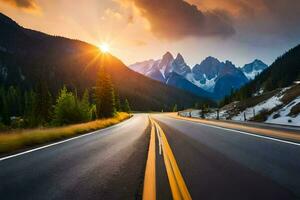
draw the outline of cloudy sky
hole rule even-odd
[[[111,52],[128,64],[151,58],[160,58],[167,50],[175,54],[179,52],[184,56],[188,64],[192,66],[208,56],[214,56],[222,60],[230,60],[239,66],[258,58],[271,65],[275,58],[290,48],[300,43],[300,0],[294,0],[75,0],[0,0],[0,12],[4,13],[25,27],[42,31],[50,34],[63,36],[82,40],[97,45],[106,42],[111,46]]]

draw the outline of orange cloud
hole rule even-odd
[[[38,7],[35,1],[36,0],[0,0],[0,1],[11,4],[12,5],[18,8],[26,9],[31,10],[36,10]]]
[[[133,44],[136,46],[146,46],[147,44],[148,43],[142,40],[133,40]]]
[[[181,39],[187,37],[192,37],[215,36],[226,37],[230,36],[235,33],[235,31],[231,23],[230,17],[226,12],[218,10],[218,11],[203,12],[195,6],[183,0],[123,0],[123,2],[131,2],[135,6],[139,13],[142,17],[146,18],[150,25],[150,29],[154,35],[160,38],[171,40],[176,40]]]
[[[239,23],[247,24],[251,23],[262,24],[261,26],[267,26],[270,31],[274,31],[276,29],[281,32],[295,30],[299,38],[300,27],[299,29],[300,4],[300,0],[250,0],[225,0],[187,0],[195,4],[196,4],[198,8],[203,8],[207,10],[220,9],[224,10],[228,13],[235,18],[234,21],[239,21]]]

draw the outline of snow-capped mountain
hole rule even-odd
[[[257,59],[255,60],[251,63],[244,65],[244,67],[242,67],[242,70],[243,72],[249,80],[252,80],[264,70],[269,67],[267,66],[269,65],[267,65],[260,60]]]
[[[177,54],[175,59],[169,51],[160,60],[150,60],[133,64],[128,67],[151,78],[182,89],[189,91],[198,95],[210,97],[216,99],[220,99],[229,94],[234,89],[238,89],[246,83],[252,78],[252,74],[260,73],[266,66],[262,61],[256,60],[242,68],[237,68],[231,61],[221,62],[213,57],[208,57],[199,64],[195,65],[192,69],[185,62],[181,54]],[[249,75],[249,78],[246,76]]]
[[[133,70],[147,76],[151,78],[165,83],[165,84],[173,86],[190,92],[198,95],[199,96],[212,98],[213,95],[200,87],[189,81],[186,77],[190,76],[191,72],[191,68],[185,63],[184,59],[181,54],[178,54],[175,59],[170,52],[166,52],[161,59],[157,60],[150,60],[142,62],[139,62],[129,66]]]
[[[226,95],[230,93],[232,89],[237,89],[244,85],[248,80],[241,70],[233,65],[230,61],[222,62],[215,58],[211,57],[208,57],[199,64],[195,65],[192,70],[194,78],[198,86],[206,90],[214,93],[221,98]]]
[[[191,73],[191,69],[185,62],[181,54],[178,54],[175,59],[171,53],[167,52],[167,53],[163,55],[162,59],[156,60],[149,60],[141,62],[139,62],[129,66],[129,68],[130,68],[135,71],[145,75],[153,79],[158,80],[164,82],[166,82],[168,78],[171,73],[175,73],[182,76],[186,76],[189,73]]]
[[[185,77],[187,74],[191,73],[191,69],[185,62],[181,54],[177,54],[176,58],[175,59],[170,66],[170,68],[167,68],[165,73],[168,73],[166,74],[173,72],[177,73],[177,74]]]

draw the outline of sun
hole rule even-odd
[[[100,47],[100,49],[103,53],[107,53],[110,52],[110,45],[109,44],[104,42],[105,43],[100,44],[99,49]]]

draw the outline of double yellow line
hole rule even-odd
[[[151,125],[150,141],[148,155],[146,166],[144,181],[143,194],[143,200],[155,200],[156,198],[156,174],[155,157],[156,152],[155,151],[155,133],[154,124],[151,118],[149,118]]]
[[[156,200],[156,183],[155,160],[155,132],[157,132],[157,136],[159,141],[160,148],[162,149],[164,161],[171,190],[173,199],[176,200],[190,200],[192,199],[178,166],[175,158],[164,132],[157,122],[150,118],[151,128],[151,135],[149,149],[144,182],[143,200]]]

